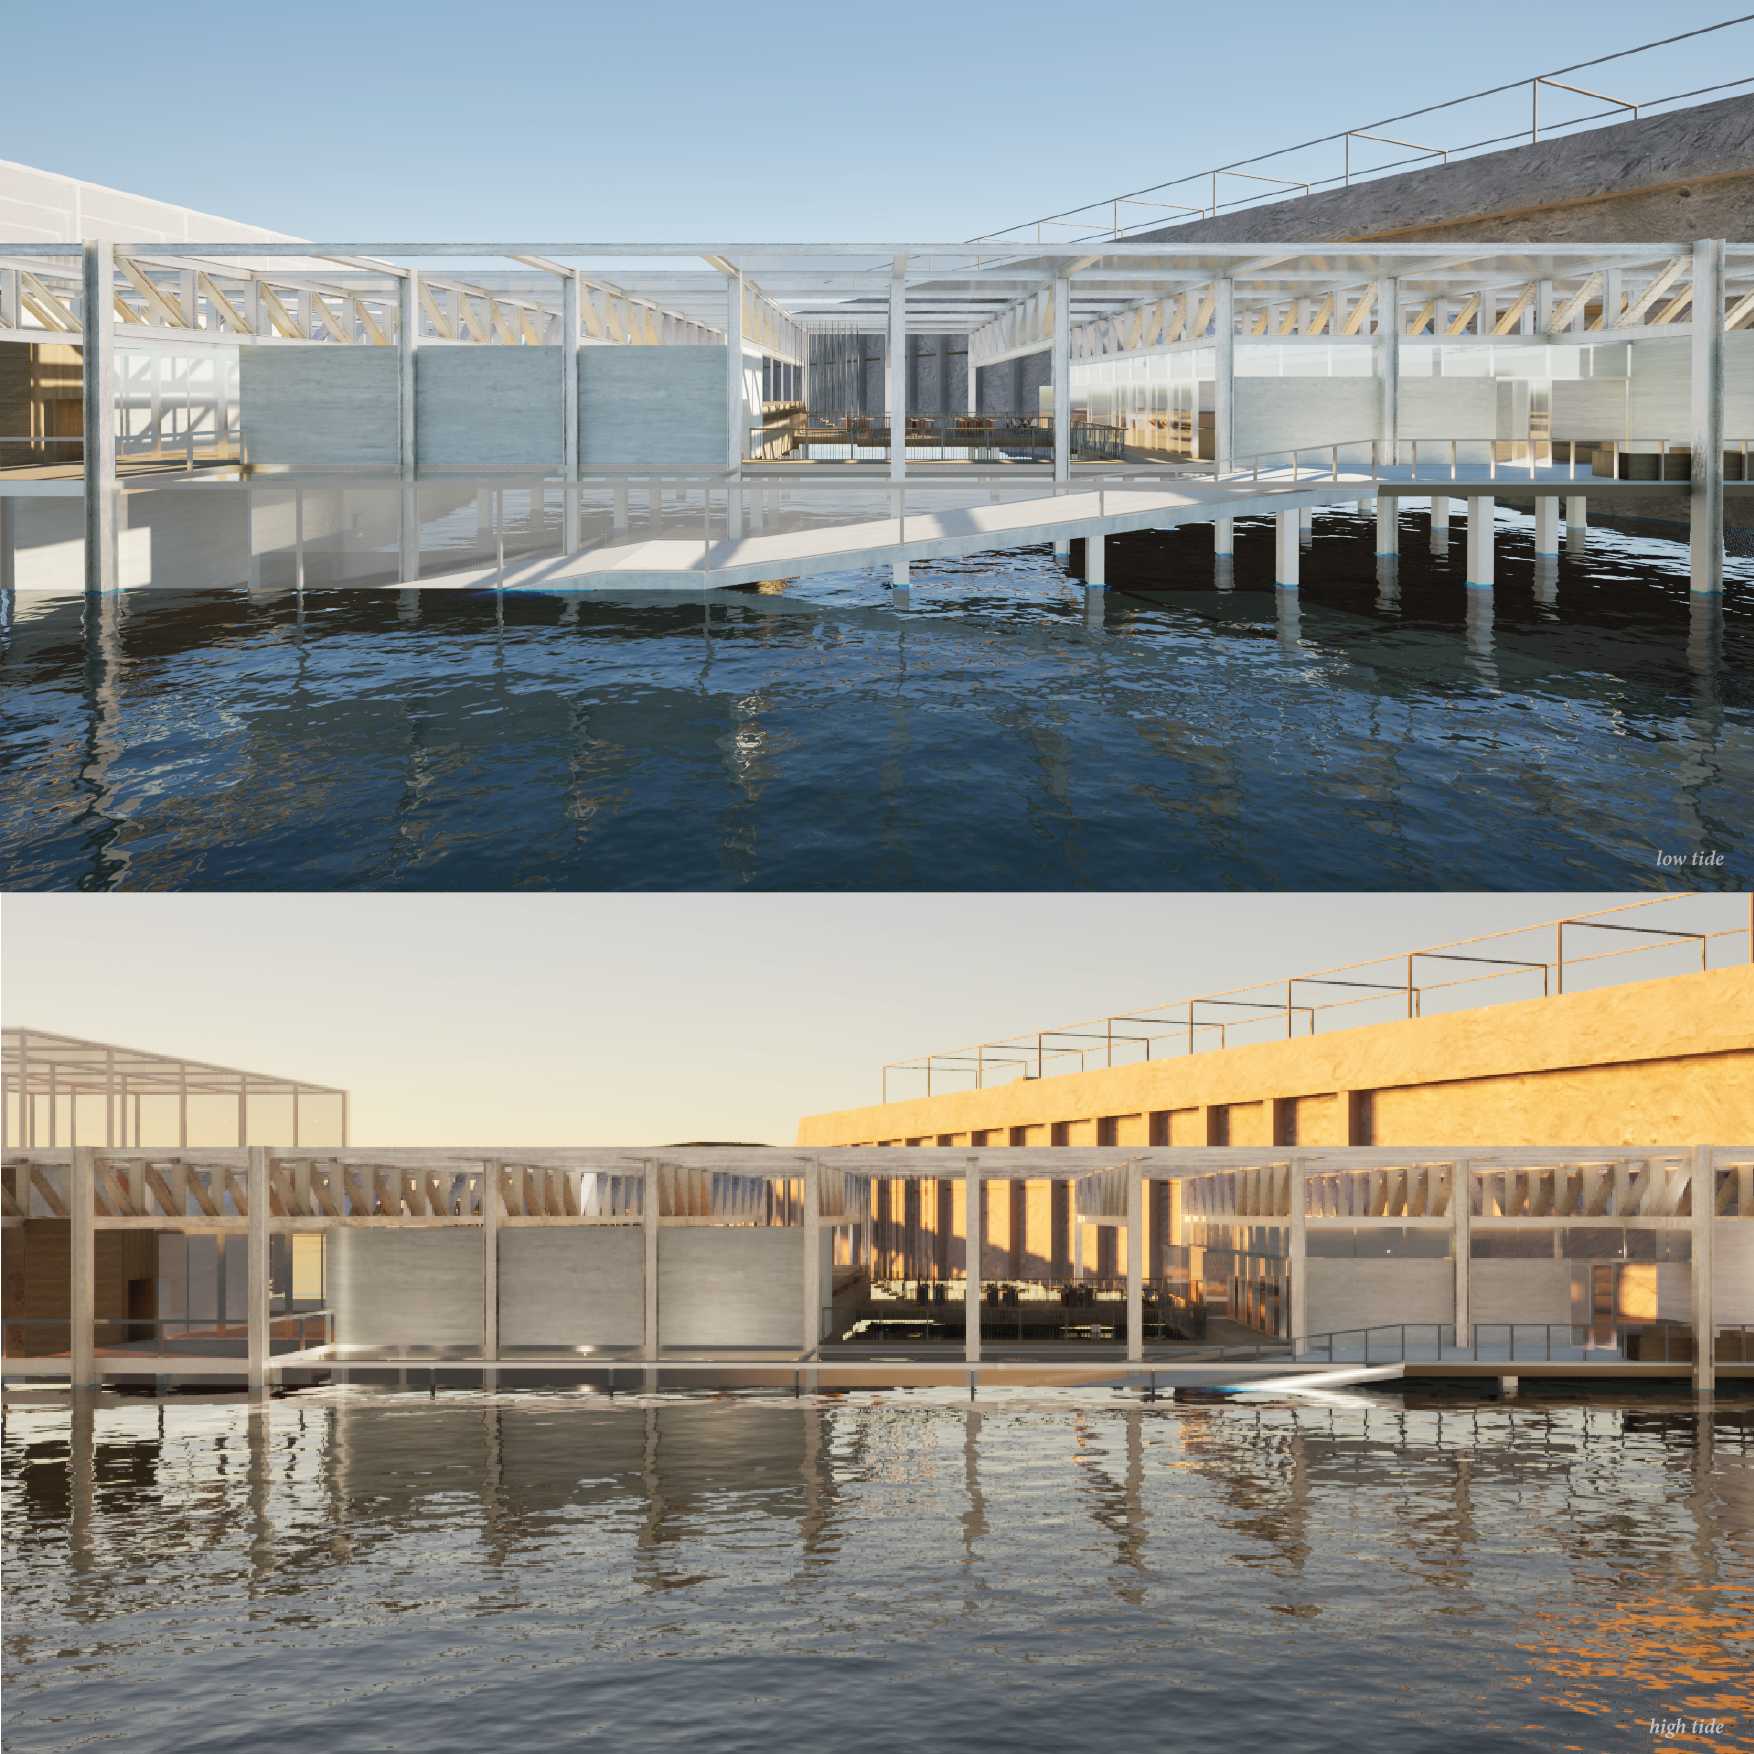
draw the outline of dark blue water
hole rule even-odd
[[[819,1400],[448,1394],[400,1397],[312,1390],[253,1414],[236,1402],[10,1408],[3,1443],[6,1741],[10,1750],[458,1751],[566,1747],[724,1751],[1091,1749],[1429,1751],[1754,1749],[1754,1406],[1643,1402],[1194,1407],[1019,1390],[967,1403],[926,1393]],[[1652,1719],[1718,1719],[1712,1737],[1652,1735]]]
[[[1736,559],[1722,608],[1690,599],[1681,544],[1593,529],[1588,552],[1543,581],[1532,562],[1529,520],[1501,513],[1499,588],[1491,597],[1463,590],[1461,541],[1432,561],[1420,517],[1404,519],[1400,567],[1379,578],[1368,518],[1323,515],[1298,596],[1272,591],[1269,525],[1241,526],[1234,590],[1216,590],[1206,528],[1111,548],[1109,604],[1101,624],[1045,551],[919,569],[905,612],[876,573],[848,573],[714,597],[574,598],[354,591],[132,595],[85,627],[83,606],[17,607],[0,660],[0,885],[6,888],[1533,889],[1747,886],[1754,863],[1754,563]],[[1705,858],[1677,874],[1658,854]]]

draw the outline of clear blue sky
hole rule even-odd
[[[167,9],[130,0],[8,0],[0,10],[0,156],[306,236],[401,241],[467,238],[955,239],[1734,15],[1731,4],[1596,0],[1584,8],[1481,0],[1444,14],[1388,0],[1197,7],[1157,0],[838,3],[834,0],[672,0],[660,5],[561,0],[381,0],[252,8],[194,0]],[[1634,99],[1681,91],[1749,70],[1754,28],[1744,27],[1621,69],[1599,69],[1579,82]],[[1481,136],[1522,118],[1522,106],[1479,118]]]

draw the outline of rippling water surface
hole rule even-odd
[[[1592,530],[1588,554],[1538,576],[1526,518],[1501,514],[1498,592],[1464,590],[1460,530],[1445,559],[1427,555],[1423,517],[1404,518],[1400,567],[1378,577],[1371,519],[1323,514],[1298,596],[1271,590],[1270,525],[1241,526],[1233,590],[1216,590],[1207,528],[1165,535],[1143,558],[1114,554],[1106,615],[1097,626],[1049,553],[1020,552],[919,570],[905,611],[872,571],[807,579],[779,591],[620,599],[382,591],[134,593],[85,628],[83,606],[19,603],[0,658],[0,883],[6,887],[429,888],[1607,888],[1746,884],[1754,829],[1754,563],[1735,559],[1723,608],[1689,597],[1682,545]],[[1722,859],[1677,874],[1658,854]]]
[[[237,1401],[10,1407],[4,1442],[6,1742],[14,1750],[685,1748],[1412,1750],[1754,1748],[1754,1406],[1603,1402],[1184,1406],[1011,1390],[970,1404],[928,1393],[812,1400],[378,1393],[312,1390],[253,1412]],[[1718,1719],[1716,1735],[1652,1735],[1651,1719]]]

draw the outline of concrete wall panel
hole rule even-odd
[[[663,347],[592,346],[580,350],[580,457],[584,466],[660,464],[671,467],[715,468],[724,466],[729,451],[725,347],[700,345]]]
[[[1317,1258],[1306,1261],[1308,1331],[1313,1334],[1407,1322],[1448,1324],[1454,1320],[1454,1274],[1450,1261],[1429,1259],[1382,1259],[1370,1260]]]
[[[643,1301],[643,1236],[637,1227],[540,1229],[519,1227],[499,1231],[499,1314],[501,1343],[503,1347],[557,1345],[638,1346],[642,1339]]]
[[[1376,388],[1369,378],[1238,378],[1234,384],[1233,439],[1234,455],[1241,460],[1263,453],[1299,447],[1367,440],[1376,432]]]
[[[417,455],[420,466],[531,465],[557,468],[564,459],[561,357],[559,346],[452,346],[421,348],[416,355],[417,417]]]
[[[801,1344],[803,1272],[803,1234],[797,1229],[737,1229],[705,1226],[668,1228],[661,1233],[659,1257],[659,1338],[663,1346],[774,1346],[796,1348]]]
[[[1580,1271],[1576,1264],[1562,1260],[1540,1259],[1476,1259],[1470,1262],[1469,1297],[1472,1323],[1569,1324],[1581,1313],[1581,1303],[1574,1303],[1573,1287]]]
[[[385,1229],[342,1228],[333,1233],[328,1292],[336,1313],[336,1338],[339,1344],[372,1345],[430,1344],[480,1347],[484,1338],[482,1236],[477,1228]]]
[[[363,346],[252,346],[240,350],[240,420],[251,463],[399,467],[399,361],[395,349]]]

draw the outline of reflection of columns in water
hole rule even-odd
[[[421,540],[418,489],[412,482],[405,482],[400,491],[399,514],[400,579],[405,582],[417,580],[420,574]]]
[[[1493,592],[1470,588],[1466,593],[1467,641],[1470,653],[1478,662],[1483,680],[1497,681],[1496,667],[1493,662],[1495,609]]]
[[[1301,636],[1300,594],[1296,589],[1276,588],[1274,592],[1278,640],[1283,647],[1292,648],[1299,644]]]
[[[1214,581],[1215,589],[1222,592],[1234,591],[1235,580],[1234,557],[1226,555],[1215,557],[1214,570]]]
[[[253,1397],[243,1410],[245,1420],[248,1458],[250,1526],[249,1556],[252,1571],[259,1578],[266,1578],[275,1570],[270,1507],[272,1456],[272,1400]]]
[[[1720,752],[1723,732],[1723,701],[1721,689],[1724,632],[1721,593],[1690,592],[1687,655],[1692,680],[1690,708],[1678,766],[1676,796],[1688,828],[1691,847],[1710,851],[1715,839],[1701,800],[1705,789],[1721,782]]]
[[[1448,496],[1433,496],[1430,502],[1429,545],[1431,553],[1435,556],[1447,556],[1450,545],[1450,524],[1451,502]]]
[[[820,1407],[802,1407],[803,1428],[800,1470],[803,1492],[801,1543],[807,1557],[823,1553],[832,1556],[832,1546],[824,1541],[832,1526],[834,1498],[832,1467],[824,1429],[828,1417]]]
[[[95,1412],[97,1396],[94,1392],[76,1389],[71,1392],[69,1426],[69,1512],[70,1565],[78,1574],[95,1570],[97,1562],[93,1542],[95,1469]]]
[[[967,1507],[962,1518],[964,1557],[971,1560],[976,1557],[975,1544],[989,1532],[984,1496],[979,1481],[978,1444],[984,1414],[972,1406],[965,1411],[964,1478]]]
[[[79,786],[86,794],[86,811],[92,819],[106,826],[92,838],[94,886],[107,889],[114,873],[106,853],[119,828],[112,807],[111,766],[119,754],[120,686],[123,670],[123,619],[127,613],[123,592],[86,593],[82,611],[82,679],[85,702],[84,759],[77,768]]]
[[[1386,612],[1398,609],[1401,597],[1398,558],[1391,555],[1378,555],[1376,567],[1378,590],[1375,607]]]
[[[1558,590],[1558,557],[1537,555],[1533,575],[1533,596],[1536,604],[1545,608],[1552,608],[1557,604]]]
[[[1085,588],[1084,595],[1084,620],[1087,627],[1100,630],[1104,625],[1108,592],[1105,587]]]

